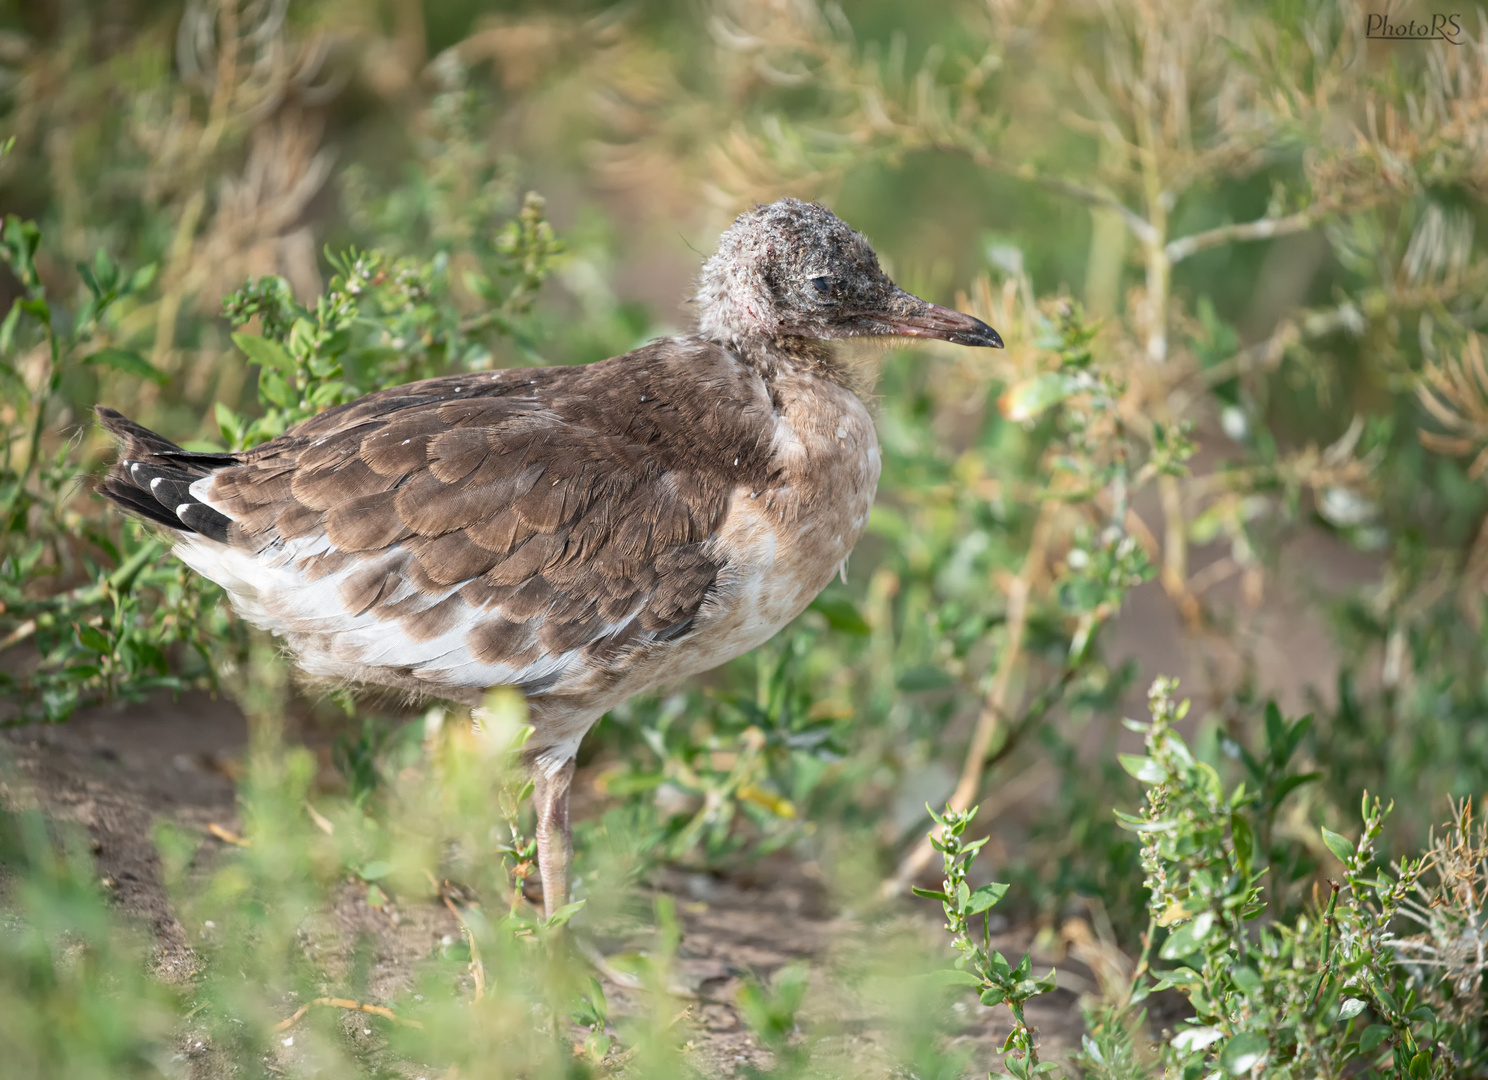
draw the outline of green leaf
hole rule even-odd
[[[1172,1041],[1173,1047],[1181,1053],[1192,1053],[1200,1051],[1217,1042],[1224,1037],[1221,1030],[1213,1026],[1188,1028],[1179,1031]]]
[[[871,634],[871,628],[851,602],[844,598],[836,596],[819,596],[808,606],[823,616],[831,629],[854,636],[867,636]]]
[[[586,904],[585,900],[573,901],[561,907],[550,916],[543,920],[543,926],[548,929],[553,929],[566,925]]]
[[[0,354],[9,353],[13,347],[14,335],[22,309],[18,300],[12,303],[11,307],[4,320],[0,324]]]
[[[37,298],[24,298],[17,301],[21,309],[35,318],[49,328],[51,327],[51,307],[45,299]]]
[[[1006,993],[1005,989],[998,987],[993,987],[983,992],[980,996],[980,1003],[987,1006],[994,1006],[1001,1003],[1006,998]]]
[[[1240,1075],[1249,1072],[1265,1059],[1270,1049],[1268,1037],[1258,1032],[1240,1032],[1231,1038],[1220,1055],[1220,1065],[1232,1075]]]
[[[1312,714],[1307,714],[1292,723],[1288,729],[1279,749],[1273,747],[1273,752],[1279,765],[1285,765],[1312,726],[1314,718]]]
[[[1278,757],[1287,733],[1287,726],[1276,703],[1273,699],[1266,704],[1264,712],[1264,722],[1267,745],[1272,752],[1273,760]],[[1278,763],[1284,762],[1286,758],[1282,757]]]
[[[1009,885],[992,882],[982,886],[972,893],[964,909],[967,915],[974,915],[988,910],[1002,899],[1009,890]]]
[[[214,404],[214,414],[221,433],[228,446],[238,445],[242,439],[242,418],[224,403],[219,401]]]
[[[118,268],[105,249],[100,248],[96,251],[92,274],[101,292],[106,293],[114,291],[118,283],[119,275]]]
[[[1431,1075],[1431,1060],[1429,1052],[1423,1050],[1412,1058],[1409,1065],[1409,1075],[1417,1080],[1425,1080]]]
[[[1160,765],[1149,757],[1139,755],[1119,754],[1118,759],[1123,769],[1132,776],[1142,782],[1150,784],[1157,784],[1163,781],[1165,774]]]
[[[940,669],[927,665],[920,665],[904,671],[896,680],[895,687],[902,692],[921,692],[946,689],[955,685],[956,681],[952,676]]]
[[[1372,979],[1374,992],[1387,1009],[1393,1012],[1398,1012],[1399,1006],[1394,996],[1384,982],[1376,977]]]
[[[931,985],[949,986],[978,987],[982,986],[982,980],[970,972],[958,969],[942,969],[930,973],[924,977],[926,982]]]
[[[77,630],[79,640],[83,647],[100,654],[107,654],[111,652],[110,642],[104,634],[94,626],[85,623],[78,625]]]
[[[1223,785],[1217,771],[1205,761],[1197,761],[1193,764],[1202,785],[1213,800],[1218,801],[1223,797]]]
[[[84,284],[95,299],[99,297],[102,291],[90,267],[84,262],[76,262],[76,268]]]
[[[1254,838],[1250,824],[1244,815],[1233,812],[1230,816],[1231,831],[1234,848],[1242,869],[1248,872],[1251,866],[1254,852]]]
[[[1105,1057],[1100,1045],[1087,1034],[1082,1034],[1082,1047],[1086,1055],[1098,1065],[1104,1067],[1108,1064]]]
[[[260,394],[270,403],[282,409],[288,409],[291,404],[291,390],[285,379],[275,370],[267,367],[261,369],[259,383]]]
[[[294,363],[283,347],[276,342],[259,336],[241,333],[232,333],[232,340],[251,362],[256,363],[267,369],[272,369],[290,373],[294,371]]]
[[[359,877],[366,881],[373,881],[383,878],[393,870],[392,864],[384,860],[375,860],[368,863],[357,871]]]
[[[1366,1003],[1363,999],[1349,997],[1342,1000],[1339,1005],[1335,1020],[1342,1021],[1351,1019],[1363,1012],[1366,1007]]]
[[[301,317],[296,319],[291,328],[289,338],[290,347],[302,356],[314,351],[314,343],[315,329],[308,319]]]
[[[308,402],[313,408],[320,409],[335,404],[346,388],[346,384],[340,380],[324,382],[316,387],[308,394]]]
[[[101,365],[164,385],[168,380],[166,373],[154,368],[143,356],[131,350],[110,347],[102,349],[85,358],[84,363],[91,365]]]
[[[1359,1049],[1362,1055],[1370,1055],[1380,1047],[1392,1034],[1392,1029],[1386,1024],[1374,1024],[1365,1028],[1359,1039]]]
[[[1203,911],[1172,933],[1163,944],[1160,954],[1163,959],[1177,960],[1190,955],[1201,949],[1213,928],[1215,920],[1212,912]]]
[[[139,293],[147,289],[153,282],[158,271],[158,263],[151,263],[139,268],[132,277],[127,288],[129,293]]]
[[[923,898],[937,900],[945,903],[949,902],[950,898],[945,892],[938,890],[926,889],[915,886],[911,886],[913,895]]]
[[[39,281],[34,262],[34,256],[40,242],[40,231],[34,222],[22,220],[11,214],[6,220],[3,236],[3,255],[23,284],[29,289],[38,287]]]
[[[1120,811],[1114,811],[1120,827],[1132,832],[1140,833],[1163,832],[1172,832],[1180,825],[1176,818],[1167,818],[1151,821],[1147,821]]]
[[[1247,994],[1257,994],[1263,989],[1263,981],[1260,975],[1251,967],[1244,965],[1238,965],[1231,969],[1230,975],[1232,981],[1238,989]]]
[[[1320,771],[1315,771],[1304,774],[1299,774],[1285,777],[1276,784],[1272,797],[1273,806],[1279,804],[1295,789],[1305,784],[1321,779],[1324,774]]]
[[[1356,851],[1353,843],[1343,836],[1323,827],[1321,831],[1323,839],[1327,847],[1340,862],[1348,863]]]

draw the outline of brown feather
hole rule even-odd
[[[386,501],[383,497],[396,483],[395,478],[376,473],[355,454],[356,446],[350,446],[346,455],[335,464],[326,464],[310,469],[300,469],[294,473],[291,487],[294,498],[307,507],[318,510],[330,510],[344,505],[349,502],[375,496],[380,501]]]
[[[458,428],[444,432],[429,441],[428,448],[429,470],[443,483],[450,484],[462,480],[480,467],[493,452],[491,441],[487,430],[479,428]]]
[[[459,594],[455,593],[443,600],[419,611],[402,615],[398,620],[400,626],[414,641],[427,641],[440,636],[457,626],[468,617],[469,609]]]
[[[274,504],[264,510],[279,509],[278,515],[274,519],[274,531],[285,540],[309,537],[323,530],[324,522],[324,513],[291,501],[287,504]],[[363,550],[359,548],[345,547],[338,544],[343,550]]]
[[[583,646],[601,635],[603,627],[592,600],[581,615],[568,621],[559,621],[551,618],[543,621],[539,628],[538,638],[549,653],[560,653]]]
[[[483,548],[501,555],[507,554],[537,531],[522,521],[514,507],[503,508],[493,516],[470,526],[464,533],[473,542]]]
[[[372,434],[361,443],[360,458],[375,472],[382,476],[400,479],[423,467],[428,461],[428,445],[432,437],[426,433],[409,433],[409,425],[402,424],[390,426]]]
[[[538,534],[530,538],[483,576],[482,580],[494,585],[521,585],[529,578],[541,572],[546,565],[560,554],[566,541],[566,532],[557,534]]]
[[[402,579],[400,563],[406,561],[382,559],[365,565],[353,571],[339,587],[337,596],[350,614],[358,615],[381,604],[396,590]]]
[[[482,663],[516,666],[532,662],[541,653],[536,638],[528,626],[499,618],[495,618],[480,623],[467,635],[466,642],[473,656]]]
[[[416,537],[406,541],[403,545],[417,557],[422,568],[431,580],[447,585],[456,585],[486,573],[502,558],[500,554],[480,546],[471,540],[467,531],[455,531],[433,538]]]
[[[324,513],[324,532],[333,545],[342,551],[361,552],[378,551],[413,534],[400,518],[395,504],[384,494],[374,493],[336,505]]]

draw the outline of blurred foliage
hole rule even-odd
[[[1429,1076],[1481,1057],[1481,967],[1460,966],[1451,993],[1429,977],[1454,929],[1482,924],[1468,802],[1449,841],[1427,834],[1447,806],[1488,790],[1484,457],[1488,20],[1467,12],[1455,43],[1368,40],[1362,11],[1341,3],[1081,3],[716,0],[698,5],[242,0],[65,5],[0,3],[0,250],[0,723],[64,720],[82,705],[204,685],[234,696],[267,729],[279,709],[252,699],[286,674],[205,585],[88,492],[110,450],[88,419],[102,401],[194,449],[246,446],[367,389],[445,372],[602,358],[675,324],[668,304],[697,256],[663,249],[678,232],[700,249],[751,199],[821,197],[872,239],[902,285],[985,318],[1008,342],[1001,353],[935,347],[876,360],[882,490],[849,574],[774,642],[703,680],[618,708],[585,743],[582,766],[600,805],[579,827],[580,929],[659,923],[642,974],[655,1005],[624,1031],[588,976],[527,949],[520,790],[479,794],[455,767],[439,808],[407,785],[442,770],[459,726],[348,700],[336,754],[349,802],[308,818],[309,765],[265,735],[243,786],[251,848],[195,877],[188,838],[161,836],[180,909],[219,926],[188,1020],[245,1067],[288,1049],[271,1027],[298,1002],[363,994],[367,985],[328,985],[293,941],[347,885],[365,902],[417,894],[462,912],[468,936],[430,959],[424,1011],[401,999],[376,1023],[400,1053],[472,1076],[621,1071],[662,1076],[679,1066],[665,979],[677,923],[641,895],[662,862],[722,873],[785,847],[843,875],[864,859],[888,897],[905,893],[949,841],[923,808],[941,804],[1011,885],[1004,908],[1108,975],[1125,951],[1151,957],[1154,859],[1187,876],[1232,867],[1191,958],[1197,983],[1163,970],[1219,1037],[1166,1043],[1174,1068],[1244,1068],[1225,994],[1252,1001],[1236,970],[1277,972],[1258,1015],[1299,1017],[1295,1061],[1382,1061],[1420,1039]],[[107,918],[81,857],[58,857],[25,813],[9,851],[4,911],[38,1019],[18,1028],[41,1076],[147,1070],[175,1008]],[[1113,659],[1165,634],[1197,702],[1184,734],[1154,733],[1196,847],[1157,851],[1111,817],[1139,788],[1115,763],[1131,686],[1158,673]],[[1354,974],[1335,968],[1319,993],[1279,970],[1283,953],[1305,969],[1324,947],[1319,824],[1343,831],[1364,788],[1399,807],[1330,912],[1391,935],[1430,918],[1361,962],[1383,980],[1345,1025],[1324,1018]],[[740,1004],[784,1076],[829,1072],[807,1020],[813,996],[846,991],[794,971],[752,981]],[[1130,967],[1101,981],[1094,1075],[1149,1075]],[[942,997],[889,1009],[902,1025],[895,1067],[952,1077],[967,1064],[944,1047]],[[1420,849],[1450,904],[1368,909],[1375,873]],[[315,1006],[302,1040],[337,1074],[385,1068]],[[95,1042],[53,1039],[69,1014],[128,999]],[[524,1019],[535,1005],[585,1027],[578,1053]],[[1233,899],[1266,905],[1258,940],[1231,926]],[[1260,705],[1313,693],[1311,724]],[[1209,769],[1228,817],[1188,782]],[[492,977],[471,1024],[474,962]]]

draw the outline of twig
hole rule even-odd
[[[383,1017],[397,1024],[422,1029],[424,1025],[418,1021],[400,1017],[388,1008],[341,998],[319,997],[301,1006],[294,1014],[277,1024],[272,1030],[277,1033],[287,1030],[300,1020],[312,1007],[321,1006],[334,1007]]]
[[[1049,500],[1043,504],[1034,527],[1029,549],[1020,572],[1010,585],[1006,621],[1008,637],[989,691],[977,721],[958,784],[949,801],[952,811],[963,812],[970,808],[978,793],[994,740],[1005,715],[1014,673],[1020,659],[1026,632],[1030,594],[1035,580],[1044,568],[1045,552],[1057,504]],[[901,862],[894,875],[882,883],[881,894],[887,897],[901,895],[930,862],[935,853],[931,839],[939,839],[940,829],[937,825]]]
[[[1176,263],[1205,250],[1231,243],[1267,239],[1294,234],[1311,228],[1327,214],[1329,208],[1318,207],[1281,217],[1266,217],[1249,222],[1215,227],[1168,242],[1165,248],[1169,263]]]
[[[471,952],[470,967],[474,982],[474,1000],[478,1002],[485,996],[485,979],[483,965],[479,949],[474,934],[450,896],[441,892],[441,897],[445,905],[457,921],[465,935]]]
[[[319,812],[306,800],[304,805],[314,825],[327,835],[334,836],[334,826],[332,822]]]
[[[211,835],[227,843],[240,847],[246,848],[251,846],[251,842],[237,834],[214,822],[206,825],[206,831]]]
[[[38,625],[35,619],[28,619],[22,623],[3,639],[0,639],[0,650],[8,648],[28,638],[36,632]]]
[[[1310,999],[1309,1006],[1315,1005],[1328,973],[1331,963],[1329,948],[1331,934],[1335,921],[1335,909],[1341,886],[1337,881],[1329,880],[1331,892],[1324,917],[1324,933],[1322,953],[1322,968]]]
[[[1177,606],[1190,632],[1198,629],[1203,623],[1203,607],[1188,585],[1188,525],[1183,506],[1183,493],[1176,476],[1164,475],[1159,478],[1158,484],[1164,523],[1163,556],[1161,579],[1164,589]]]
[[[474,934],[446,888],[436,880],[433,874],[426,869],[425,874],[436,893],[454,917],[461,928],[467,940],[471,954],[470,968],[475,985],[474,1000],[479,1002],[485,995],[485,980],[483,964]]]
[[[638,977],[614,967],[598,948],[587,942],[575,941],[577,949],[590,965],[606,979],[616,985],[629,990],[641,990],[645,988],[643,981]]]

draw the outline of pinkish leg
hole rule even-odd
[[[569,810],[569,797],[576,764],[574,759],[570,759],[549,777],[540,767],[534,769],[534,804],[536,812],[536,835],[538,864],[542,882],[545,914],[551,916],[569,901],[569,893],[572,857],[572,833]]]

